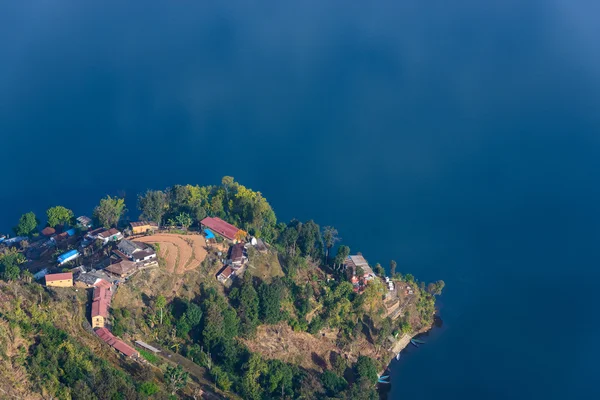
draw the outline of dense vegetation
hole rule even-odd
[[[239,184],[230,177],[224,177],[220,186],[177,185],[163,190],[150,190],[137,198],[142,218],[184,230],[197,225],[205,216],[217,216],[270,243],[272,252],[277,254],[285,275],[264,279],[247,273],[224,291],[209,274],[194,292],[194,296],[185,298],[171,293],[154,293],[143,301],[143,313],[133,314],[127,306],[111,310],[113,334],[118,335],[146,335],[162,346],[182,355],[205,369],[207,375],[218,388],[246,399],[296,398],[313,399],[376,399],[377,374],[389,360],[356,355],[355,343],[367,343],[377,355],[389,337],[425,329],[433,322],[435,296],[441,293],[444,283],[440,281],[425,286],[408,273],[404,277],[396,271],[396,261],[390,261],[390,276],[412,285],[416,293],[413,312],[406,311],[394,321],[385,315],[383,302],[387,288],[379,278],[371,281],[361,295],[355,292],[342,266],[351,249],[341,242],[335,227],[320,227],[315,221],[278,223],[271,207],[262,195]],[[29,342],[20,348],[21,356],[11,359],[27,371],[31,384],[29,389],[59,398],[87,399],[154,398],[182,393],[188,381],[187,373],[182,368],[168,367],[158,379],[134,369],[133,374],[126,374],[103,361],[66,331],[56,326],[56,321],[43,316],[40,306],[31,301],[24,310],[21,304],[14,303],[0,314],[0,329],[3,321],[20,329]],[[338,352],[329,360],[314,359],[318,373],[313,369],[271,358],[250,350],[247,344],[256,338],[258,327],[265,325],[289,326],[295,332],[321,337],[322,332],[334,332]],[[96,222],[105,227],[117,226],[127,210],[124,199],[106,196],[93,211]],[[5,280],[31,281],[31,275],[21,268],[25,260],[19,251],[6,249],[0,252],[0,277]],[[58,205],[47,212],[49,226],[64,226],[73,222],[73,212]],[[14,231],[23,235],[33,235],[39,223],[33,212],[23,215]],[[152,364],[158,364],[157,356],[144,351],[141,355]],[[373,270],[382,278],[387,272],[378,263]],[[39,286],[26,284],[29,291]]]
[[[45,292],[41,286],[34,284],[13,283],[9,285],[0,283],[0,381],[0,397],[23,398],[80,399],[90,400],[143,399],[148,397],[144,393],[150,387],[155,387],[155,399],[166,398],[166,394],[149,368],[133,362],[121,362],[122,368],[117,368],[109,360],[115,355],[106,347],[99,347],[94,334],[82,328],[82,319],[79,313],[85,299],[65,298],[54,292]],[[72,316],[65,320],[64,315]],[[91,348],[97,348],[95,353]]]

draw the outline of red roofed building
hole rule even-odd
[[[217,278],[220,282],[224,283],[225,282],[233,276],[234,272],[234,270],[229,266],[227,266],[221,270],[217,276]]]
[[[91,314],[92,326],[94,328],[101,328],[105,326],[106,320],[109,317],[108,310],[112,296],[112,292],[103,285],[94,287],[93,298]]]
[[[67,273],[63,273],[49,274],[45,276],[46,286],[61,287],[69,287],[73,286],[73,273],[69,272]]]
[[[236,241],[236,235],[240,229],[228,223],[217,217],[206,217],[201,221],[201,225],[209,229],[227,239],[232,241]]]
[[[129,346],[121,340],[113,335],[107,328],[98,328],[95,332],[100,338],[102,340],[123,354],[128,357],[139,356],[139,354],[136,350]]]

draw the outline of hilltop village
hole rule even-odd
[[[47,210],[48,223],[42,227],[34,213],[24,214],[15,228],[15,237],[0,234],[0,333],[11,333],[11,326],[20,326],[11,343],[0,341],[0,380],[9,383],[17,372],[24,378],[12,385],[0,384],[1,392],[29,398],[114,398],[113,393],[128,392],[127,398],[376,398],[380,373],[415,335],[429,330],[433,322],[435,297],[444,288],[443,280],[427,285],[397,271],[395,260],[390,262],[388,271],[342,244],[334,227],[319,227],[314,221],[278,223],[270,206],[261,195],[226,177],[219,186],[175,186],[164,191],[148,191],[137,199],[141,219],[132,222],[125,218],[125,199],[105,197],[90,216],[75,216],[71,210],[60,205]],[[66,346],[87,362],[79,365],[67,356],[57,356],[58,370],[51,369],[37,356],[44,351],[44,340],[55,340],[60,347]],[[70,376],[79,373],[115,376],[111,388],[98,392],[99,383]],[[79,397],[82,392],[91,391],[90,397]],[[62,316],[48,310],[52,309],[63,310]],[[46,338],[51,325],[53,337]]]

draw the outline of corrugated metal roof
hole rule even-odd
[[[73,274],[70,272],[66,273],[47,274],[45,277],[46,282],[50,282],[64,280],[73,279]]]
[[[230,240],[234,240],[236,234],[240,229],[228,223],[217,217],[207,217],[201,221],[201,224],[209,228],[220,235]]]
[[[62,262],[67,259],[73,256],[78,255],[79,255],[79,252],[76,250],[71,250],[59,256],[58,259],[59,262]]]

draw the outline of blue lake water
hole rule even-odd
[[[319,224],[336,226],[351,250],[360,251],[373,263],[397,259],[400,272],[410,272],[425,281],[444,279],[447,286],[439,304],[444,326],[434,331],[420,349],[410,348],[400,361],[392,363],[392,398],[464,398],[468,399],[541,398],[600,398],[596,379],[600,354],[597,289],[600,261],[600,40],[600,3],[589,1],[424,1],[382,0],[367,2],[330,1],[228,2],[71,2],[58,0],[53,2],[6,2],[0,6],[0,159],[2,163],[0,231],[9,231],[21,213],[32,210],[41,215],[48,206],[62,204],[87,215],[103,194],[126,195],[130,209],[134,209],[136,192],[181,183],[217,184],[223,175],[231,175],[244,184],[265,193],[281,220],[314,218]]]

